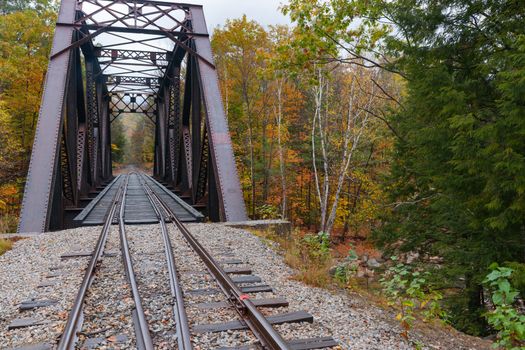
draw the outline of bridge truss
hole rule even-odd
[[[19,228],[19,232],[41,232],[68,227],[67,212],[79,209],[88,194],[112,178],[111,139],[111,123],[126,113],[140,113],[148,117],[155,127],[154,176],[172,186],[194,206],[201,209],[214,221],[238,221],[246,219],[246,212],[235,164],[229,131],[223,107],[202,6],[196,5],[143,0],[62,0],[55,33],[23,201]]]

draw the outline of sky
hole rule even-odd
[[[290,24],[289,19],[278,9],[285,0],[185,0],[179,2],[199,4],[203,5],[205,17],[207,22],[208,29],[212,32],[213,28],[224,25],[227,19],[231,19],[238,18],[245,14],[249,20],[254,20],[265,26],[279,24]]]

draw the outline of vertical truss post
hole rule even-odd
[[[206,192],[206,187],[208,178],[209,164],[210,153],[209,150],[209,142],[207,130],[206,125],[203,127],[202,146],[200,153],[200,162],[195,193],[196,203],[204,204],[200,202],[204,199]]]
[[[91,182],[90,179],[90,173],[88,161],[87,148],[86,112],[85,95],[81,63],[80,50],[77,50],[77,55],[75,55],[76,79],[76,94],[77,92],[76,102],[77,114],[78,118],[76,122],[77,126],[77,130],[75,135],[72,136],[76,138],[76,192],[78,193],[78,197],[87,196]]]
[[[57,192],[57,167],[59,159],[63,119],[64,99],[66,92],[68,73],[68,67],[71,55],[69,50],[50,60],[45,80],[42,101],[34,141],[22,206],[18,232],[43,232],[49,229],[49,220],[53,198]],[[67,48],[71,44],[74,30],[71,26],[56,27],[51,53],[56,54]],[[63,0],[61,4],[58,19],[61,23],[74,23],[76,0]]]
[[[201,129],[202,115],[201,108],[202,104],[201,97],[201,89],[199,75],[199,71],[197,65],[196,58],[191,58],[192,70],[192,87],[191,91],[192,97],[191,130],[191,142],[192,156],[192,176],[191,180],[192,186],[192,199],[195,204],[197,200],[197,187],[199,172],[201,152]]]
[[[168,91],[168,126],[169,160],[168,165],[169,173],[169,177],[168,181],[174,185],[176,185],[179,168],[180,138],[181,123],[180,108],[180,67],[175,67],[172,72],[168,77],[169,84]]]
[[[98,185],[102,182],[103,178],[104,168],[103,170],[104,152],[103,139],[105,139],[104,135],[105,131],[104,126],[104,91],[102,79],[100,77],[95,80],[97,99],[97,111],[98,117],[96,131],[97,136],[96,140],[97,154],[96,163],[97,161],[97,172],[96,185]],[[100,76],[100,71],[97,71],[97,76]]]
[[[87,56],[86,59],[86,90],[87,104],[87,127],[88,133],[87,137],[88,149],[88,154],[91,172],[92,188],[97,185],[99,178],[99,129],[99,101],[98,86],[96,77],[94,57]]]
[[[159,178],[160,176],[160,165],[161,161],[160,160],[160,151],[159,124],[159,116],[158,112],[160,108],[159,103],[159,101],[157,101],[157,108],[155,114],[155,127],[154,148],[154,159],[153,176]]]
[[[188,194],[191,190],[191,182],[192,178],[191,173],[192,167],[191,141],[191,137],[189,128],[190,122],[191,112],[193,108],[194,101],[192,100],[193,80],[192,78],[193,74],[193,65],[191,64],[192,58],[188,55],[186,70],[184,100],[181,125],[181,148],[180,155],[181,159],[180,164],[180,189],[183,194]]]
[[[166,176],[166,170],[167,148],[167,130],[166,126],[167,122],[166,117],[166,104],[164,99],[160,99],[158,103],[158,112],[157,117],[158,121],[157,125],[158,129],[159,144],[159,148],[160,153],[159,158],[159,177],[165,180]]]
[[[61,158],[60,162],[62,181],[62,189],[63,201],[62,206],[76,206],[78,203],[77,176],[78,158],[76,155],[76,149],[77,141],[76,136],[78,132],[78,115],[79,113],[78,106],[83,98],[79,93],[78,88],[82,85],[81,74],[79,76],[78,71],[82,69],[76,64],[80,62],[79,56],[80,56],[79,48],[72,51],[71,56],[67,93],[65,96],[65,116],[61,139],[61,145],[60,150]],[[75,39],[78,36],[74,35]]]
[[[111,142],[110,127],[109,110],[108,106],[109,102],[107,98],[104,95],[101,102],[101,118],[100,120],[101,124],[100,126],[102,131],[101,136],[101,161],[102,165],[101,172],[102,179],[106,180],[111,177]]]

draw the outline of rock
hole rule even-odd
[[[329,275],[333,277],[335,276],[336,272],[339,267],[338,265],[331,267],[329,271]]]
[[[375,259],[373,258],[367,261],[367,266],[374,269],[380,268],[382,265]]]
[[[442,258],[438,256],[432,256],[428,259],[430,263],[439,264],[443,262],[443,258]]]
[[[416,253],[413,252],[409,253],[408,253],[406,257],[406,262],[407,264],[411,264],[417,260],[418,258],[419,260],[419,253],[415,252]]]
[[[97,337],[97,338],[87,338],[83,344],[83,348],[88,349],[95,349],[99,347],[105,342],[104,338]]]

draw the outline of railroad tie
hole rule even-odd
[[[236,320],[222,323],[206,324],[196,325],[192,327],[193,331],[196,333],[210,333],[227,331],[232,330],[241,330],[248,329],[247,325],[244,322]],[[268,316],[267,319],[270,324],[275,325],[286,323],[297,323],[304,322],[313,323],[313,316],[305,311],[297,311],[295,312],[286,313],[270,316]]]

